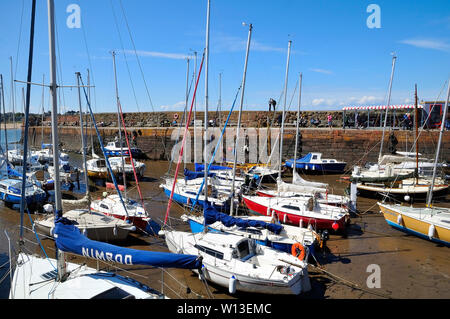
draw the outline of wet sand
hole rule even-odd
[[[396,230],[387,225],[376,204],[377,200],[358,197],[358,206],[359,214],[353,216],[346,236],[340,235],[330,235],[325,251],[317,256],[320,264],[328,274],[321,271],[313,266],[309,267],[312,288],[310,292],[292,298],[303,299],[331,299],[438,298],[450,298],[450,256],[448,248]],[[228,289],[210,284],[206,286],[198,280],[198,276],[188,270],[170,269],[163,271],[144,266],[122,266],[118,273],[134,278],[166,294],[171,298],[194,299],[204,298],[249,300],[255,296],[241,293],[230,296]],[[166,212],[168,200],[160,187],[161,178],[167,171],[169,163],[158,161],[147,161],[146,173],[141,183],[146,208],[154,219],[162,223]],[[8,260],[8,242],[4,231],[7,230],[15,249],[19,235],[20,213],[5,207],[0,202],[0,267]],[[118,244],[128,247],[145,250],[168,251],[163,239],[132,233],[126,241]],[[310,180],[330,183],[335,194],[342,194],[346,185],[339,181],[340,175],[318,175],[305,177]],[[380,267],[381,288],[368,288],[366,281],[373,271],[368,272],[368,266],[374,264]],[[179,205],[173,204],[170,214],[170,222],[172,227],[182,230],[188,230],[188,226],[177,220],[184,211]],[[40,238],[48,257],[53,258],[55,253],[53,240]],[[90,266],[96,267],[98,262],[67,254],[68,261],[85,262]],[[10,280],[6,279],[0,285],[0,298],[8,298]],[[138,199],[138,194],[136,188],[128,187],[129,197]],[[24,226],[30,227],[30,217],[36,219],[38,215],[24,215]],[[27,247],[42,255],[40,247],[26,242]],[[105,188],[99,187],[94,194],[94,198],[100,197]],[[4,276],[9,266],[0,268],[0,280]],[[449,207],[449,195],[439,205]],[[26,231],[26,238],[34,239],[34,235]],[[278,300],[279,296],[270,296],[271,300]],[[107,267],[102,263],[98,263],[100,268]],[[78,156],[71,154],[71,159]]]

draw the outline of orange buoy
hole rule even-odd
[[[292,255],[297,258],[302,262],[305,256],[305,248],[298,242],[297,242],[292,245],[291,252]]]

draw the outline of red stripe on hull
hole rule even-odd
[[[317,218],[312,218],[300,215],[285,212],[271,208],[270,212],[268,212],[268,207],[250,200],[244,198],[244,201],[249,210],[255,213],[265,216],[272,216],[272,211],[274,211],[277,216],[279,221],[283,223],[288,224],[295,226],[299,226],[301,220],[304,228],[310,223],[315,229],[333,229],[332,226],[336,221],[339,226],[339,230],[345,228],[345,215],[340,220],[336,220]]]

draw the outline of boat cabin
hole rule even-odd
[[[231,234],[227,234],[227,236],[223,236],[223,233],[217,234],[212,232],[205,234],[201,242],[197,243],[194,247],[203,252],[213,257],[226,260],[237,259],[245,261],[256,255],[255,252],[256,245],[255,241],[249,238]]]

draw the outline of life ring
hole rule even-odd
[[[173,117],[175,120],[178,119],[179,116],[176,112],[173,116]]]
[[[305,256],[305,248],[298,242],[297,242],[292,245],[291,252],[292,255],[297,258],[302,262]]]

